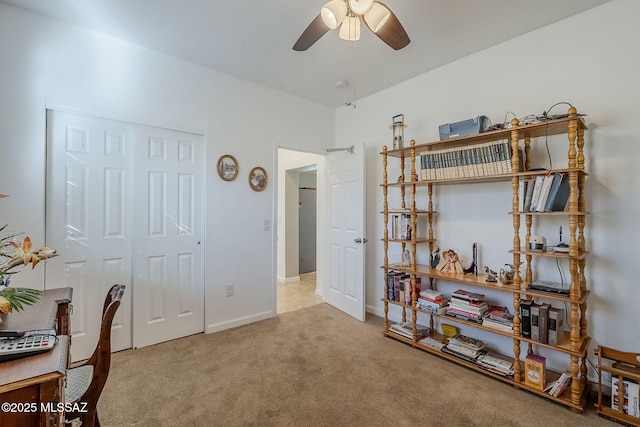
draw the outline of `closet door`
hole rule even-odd
[[[138,126],[136,130],[137,150],[135,211],[138,220],[135,227],[134,252],[134,347],[141,347],[204,331],[204,145],[202,136],[177,132],[170,130]]]
[[[132,347],[131,289],[132,218],[133,212],[132,198],[134,153],[133,128],[131,124],[64,112],[48,110],[47,118],[46,244],[59,252],[60,256],[49,260],[46,266],[45,285],[47,289],[69,286],[73,288],[73,310],[71,322],[73,338],[72,361],[83,360],[90,356],[97,343],[104,299],[109,288],[116,282],[127,286],[121,306],[113,320],[112,347],[114,351]]]
[[[88,358],[97,343],[102,307],[107,290],[116,282],[127,286],[122,304],[113,322],[112,347],[114,351],[153,344],[204,331],[204,173],[204,136],[155,128],[72,113],[48,111],[47,215],[46,244],[59,251],[60,256],[47,263],[45,288],[73,287],[73,312],[71,322],[73,334],[72,361]]]

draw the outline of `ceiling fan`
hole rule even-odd
[[[331,29],[340,28],[339,36],[343,39],[352,41],[359,40],[360,36],[361,18],[370,30],[384,42],[392,48],[396,50],[402,49],[410,43],[409,37],[394,13],[382,2],[371,0],[329,0],[321,9],[320,13],[308,26],[293,46],[294,51],[305,51]]]

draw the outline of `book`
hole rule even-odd
[[[395,276],[401,273],[399,273],[395,271],[388,271],[387,276],[386,284],[387,288],[387,300],[391,301],[395,301],[395,286],[394,284],[395,280]]]
[[[531,334],[530,338],[534,340],[539,341],[540,337],[539,330],[539,314],[540,304],[533,302],[531,305],[530,317],[531,327]]]
[[[482,301],[485,299],[485,295],[483,294],[474,293],[467,291],[463,289],[459,289],[454,292],[453,291],[452,297],[454,296],[463,299],[473,301]]]
[[[622,408],[624,413],[634,417],[640,418],[640,388],[639,384],[633,381],[623,379],[623,397],[622,395],[623,401]],[[612,385],[611,408],[614,410],[618,410],[619,404],[619,392],[618,388],[619,384],[619,376],[612,376]]]
[[[512,333],[513,331],[513,326],[512,324],[510,325],[494,321],[488,318],[484,318],[481,325],[504,332]]]
[[[564,337],[565,324],[564,320],[565,316],[565,309],[561,308],[549,307],[548,314],[548,344],[557,345],[561,344]]]
[[[478,356],[476,363],[480,366],[486,369],[504,376],[514,376],[514,368],[513,370],[514,363],[513,359],[502,355],[497,353],[493,351],[489,351],[486,353]]]
[[[543,212],[546,204],[547,199],[550,193],[551,186],[555,175],[550,174],[546,174],[544,178],[539,197],[537,201],[536,208],[536,212]]]
[[[523,208],[522,211],[527,213],[530,209],[533,193],[535,180],[528,180],[527,182],[527,186],[525,195]]]
[[[535,354],[528,354],[525,359],[525,384],[528,386],[538,390],[544,390],[546,383],[546,358]]]
[[[443,348],[445,344],[431,337],[427,336],[419,340],[419,343],[423,344],[436,349],[440,350]]]
[[[544,180],[544,176],[537,176],[535,179],[534,183],[534,187],[531,201],[529,211],[531,212],[535,212],[537,207],[537,201],[538,201]]]
[[[528,180],[522,179],[519,180],[518,193],[518,211],[520,212],[524,211],[524,203],[526,191],[527,184]]]
[[[568,173],[557,173],[558,181],[554,180],[544,211],[546,212],[553,211],[564,211],[568,200],[570,190],[569,187]],[[554,190],[553,184],[555,184],[555,188]]]
[[[567,372],[563,372],[559,379],[555,382],[553,386],[549,392],[550,395],[557,397],[561,395],[562,393],[571,382],[572,380],[571,374],[568,370]]]
[[[557,173],[553,175],[553,180],[549,192],[547,199],[544,206],[544,211],[548,212],[552,211],[552,207],[556,198],[561,185],[563,180],[566,181],[565,184],[568,185],[568,174],[564,173]],[[563,208],[564,211],[564,205]]]
[[[458,344],[474,349],[478,350],[484,348],[485,346],[484,342],[480,340],[460,334],[456,334],[456,335],[450,338],[449,341],[451,343]]]
[[[520,323],[521,335],[526,338],[531,338],[531,306],[533,302],[532,300],[520,300],[520,318],[521,322]]]
[[[441,350],[446,353],[451,355],[462,359],[472,363],[475,363],[478,357],[487,351],[485,350],[480,350],[478,355],[474,356],[470,356],[456,351],[449,348],[449,344],[448,344],[444,346],[443,346]]]
[[[393,332],[402,336],[406,338],[413,339],[413,324],[410,322],[400,322],[402,323],[393,324],[389,326],[389,331]],[[430,328],[425,326],[420,325],[416,325],[416,334],[419,339],[424,337],[428,335],[430,331]]]
[[[539,342],[544,344],[548,343],[548,313],[550,304],[541,304],[539,308]]]

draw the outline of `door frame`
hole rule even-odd
[[[316,210],[317,214],[316,229],[316,279],[317,283],[324,283],[323,276],[324,257],[321,250],[322,246],[325,242],[321,229],[324,225],[324,217],[322,214],[322,206],[325,190],[320,180],[323,179],[325,171],[325,153],[321,150],[312,150],[282,145],[275,141],[274,144],[274,170],[278,172],[275,180],[274,199],[274,209],[273,218],[275,218],[274,228],[273,265],[273,276],[272,303],[274,317],[277,313],[277,301],[278,263],[281,256],[284,256],[284,247],[280,246],[278,242],[281,237],[280,230],[285,228],[284,207],[279,207],[279,202],[280,192],[285,190],[280,184],[280,174],[285,174],[289,170],[303,168],[312,164],[316,164],[317,178],[317,206]],[[313,161],[307,162],[301,162],[301,166],[289,168],[285,170],[279,159],[280,150],[300,153],[302,155],[313,155]],[[316,286],[316,294],[323,295],[323,289]],[[284,246],[287,242],[282,242]]]

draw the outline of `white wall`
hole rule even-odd
[[[275,315],[273,298],[275,282],[275,231],[263,231],[264,220],[274,224],[276,163],[274,141],[299,149],[320,150],[333,144],[335,127],[334,110],[280,92],[202,67],[110,38],[59,23],[5,4],[0,5],[0,115],[0,193],[12,195],[2,201],[0,221],[29,234],[36,245],[44,244],[45,138],[45,105],[58,105],[114,119],[205,133],[207,139],[206,216],[206,324],[209,332]],[[221,154],[232,154],[239,161],[239,177],[230,183],[221,180],[214,169]],[[255,166],[264,166],[271,179],[266,191],[258,193],[251,190],[247,181],[248,171]],[[43,269],[39,268],[14,277],[22,286],[43,287]],[[235,297],[224,297],[224,284],[235,283]]]
[[[640,156],[640,86],[637,79],[640,74],[640,29],[636,20],[640,13],[640,2],[633,0],[618,0],[493,47],[358,101],[356,110],[342,108],[337,110],[337,147],[356,139],[366,141],[368,149],[367,235],[371,243],[382,238],[382,192],[378,185],[382,180],[381,147],[392,143],[392,135],[388,127],[394,114],[404,113],[407,126],[405,137],[421,143],[438,139],[438,125],[484,114],[498,124],[510,110],[520,117],[533,113],[540,113],[558,101],[569,101],[585,114],[589,129],[586,133],[587,178],[587,243],[589,252],[586,273],[589,289],[588,328],[593,338],[591,348],[599,344],[636,352],[640,341],[640,316],[636,264],[640,258],[638,220],[640,213],[638,198],[640,179],[637,167]],[[467,187],[451,186],[436,191],[436,209],[444,213],[435,222],[442,249],[455,248],[469,260],[472,242],[480,243],[481,269],[486,265],[498,268],[511,259],[507,251],[512,247],[511,196],[510,183],[498,184],[475,184]],[[367,244],[367,310],[382,316],[383,273],[380,268],[383,261],[382,244]],[[549,138],[556,168],[567,153],[566,136]],[[557,240],[558,222],[547,226],[540,225],[536,232],[545,234],[551,243]],[[509,351],[513,342],[488,335],[488,342]],[[552,280],[560,280],[552,263],[538,272]],[[538,142],[539,158],[544,159],[544,142]],[[552,111],[562,113],[568,108],[563,105]],[[423,250],[421,262],[426,262],[427,250]],[[396,172],[390,174],[389,180],[398,179]],[[478,331],[467,332],[483,337]],[[391,310],[396,319],[399,313]]]

